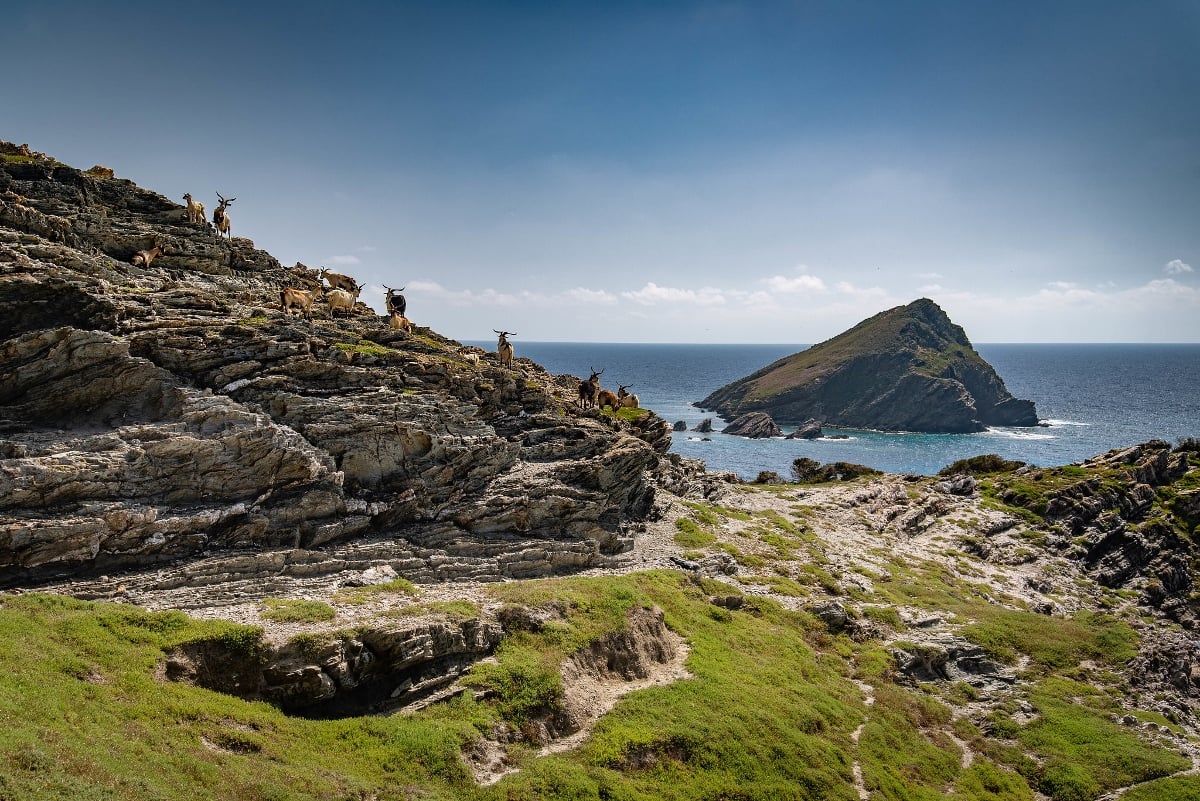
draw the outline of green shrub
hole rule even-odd
[[[958,474],[985,474],[1005,472],[1012,472],[1025,466],[1027,462],[1004,459],[996,454],[986,454],[959,460],[942,469],[938,472],[938,476],[946,476]]]

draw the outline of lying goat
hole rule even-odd
[[[390,313],[389,326],[392,330],[402,331],[410,335],[412,334],[412,326],[410,321],[401,313],[393,311]]]
[[[620,407],[625,408],[637,409],[641,407],[638,395],[627,392],[632,385],[619,385],[617,396]]]

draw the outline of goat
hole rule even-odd
[[[588,408],[595,405],[597,397],[600,391],[599,377],[604,371],[604,369],[598,372],[593,368],[589,368],[591,372],[589,379],[580,381],[578,392],[578,398],[581,408]]]
[[[332,272],[322,267],[319,273],[319,277],[328,281],[330,289],[339,289],[353,293],[361,288],[353,278],[347,275]]]
[[[291,311],[293,307],[300,309],[306,319],[311,319],[311,307],[314,300],[324,294],[324,288],[319,284],[314,290],[305,290],[297,288],[286,288],[280,291],[280,300],[281,310],[291,316]]]
[[[190,193],[186,193],[183,197],[187,204],[186,211],[186,220],[190,223],[200,225],[207,226],[205,209],[202,203],[193,199]]]
[[[633,385],[618,385],[619,387],[617,395],[618,405],[623,408],[627,408],[636,409],[640,408],[640,402],[638,396],[627,391]]]
[[[131,264],[138,266],[143,266],[148,267],[155,258],[165,253],[164,248],[156,241],[153,248],[146,250],[140,250],[135,253],[131,259]]]
[[[614,410],[618,409],[619,402],[616,395],[609,390],[600,390],[597,395],[595,403],[598,409],[602,409],[607,406]]]
[[[507,340],[507,336],[516,336],[512,332],[493,330],[499,335],[497,347],[497,355],[502,366],[511,366],[514,353],[513,345]]]
[[[332,319],[334,312],[339,309],[347,311],[349,313],[353,313],[362,286],[356,284],[353,292],[338,288],[329,290],[326,294],[326,300],[330,307],[330,313]]]
[[[412,334],[412,326],[410,321],[401,313],[392,310],[390,316],[389,323],[389,327],[394,330],[402,331],[410,335]]]
[[[398,314],[402,316],[406,314],[406,299],[401,293],[405,287],[395,290],[384,285],[386,291],[385,302],[386,308],[389,313]]]
[[[229,216],[225,208],[237,199],[235,198],[225,199],[218,191],[217,195],[220,201],[218,207],[214,209],[213,216],[213,224],[219,235],[224,234],[231,240],[231,226]]]

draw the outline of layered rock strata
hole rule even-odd
[[[244,238],[222,239],[206,224],[188,223],[184,206],[122,180],[41,159],[0,158],[0,587],[139,569],[175,568],[156,585],[266,580],[282,572],[311,572],[384,563],[420,579],[527,577],[596,566],[627,547],[637,524],[653,512],[657,488],[692,492],[703,467],[664,457],[671,441],[669,427],[651,412],[630,423],[570,403],[578,379],[550,374],[526,359],[509,367],[419,325],[412,335],[392,330],[364,303],[335,320],[319,301],[311,321],[279,311],[280,289],[318,285],[317,273],[301,264],[288,268]],[[148,265],[131,263],[133,254],[156,243],[164,251]]]

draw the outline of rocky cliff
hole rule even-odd
[[[831,426],[885,430],[945,433],[978,432],[991,425],[1033,426],[1039,423],[1033,402],[1013,398],[993,368],[975,351],[963,331],[932,300],[920,299],[908,305],[884,311],[836,337],[779,361],[717,390],[697,403],[701,408],[715,410],[728,419],[756,411],[765,412],[778,422],[795,422],[814,419]]]
[[[0,587],[71,576],[175,565],[171,583],[188,586],[387,565],[416,580],[546,575],[601,564],[630,545],[632,531],[652,513],[660,486],[685,492],[703,468],[667,456],[669,427],[650,412],[630,420],[574,408],[575,378],[551,375],[525,358],[506,368],[495,358],[418,326],[412,334],[392,330],[363,303],[335,319],[319,300],[310,321],[280,312],[280,289],[318,285],[317,273],[300,264],[288,268],[244,238],[221,239],[207,223],[188,222],[183,206],[98,168],[82,171],[10,146],[0,149]],[[134,258],[157,244],[162,255]]]

